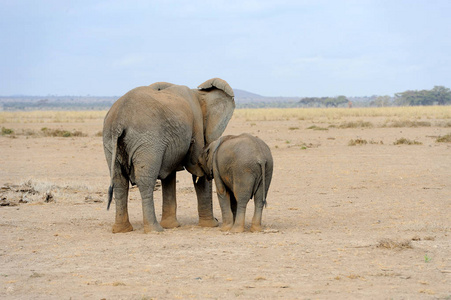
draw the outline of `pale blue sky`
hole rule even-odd
[[[0,0],[0,95],[78,95],[119,96],[135,87],[163,81],[186,85],[193,88],[209,78],[218,77],[225,79],[232,87],[268,96],[351,96],[390,95],[410,89],[430,89],[435,85],[451,86],[451,0],[374,0],[348,1],[342,0],[264,1],[202,1],[198,0],[162,1],[40,1]]]

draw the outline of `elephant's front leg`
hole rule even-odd
[[[180,223],[177,221],[176,214],[177,207],[176,194],[176,172],[173,173],[163,180],[162,181],[163,206],[162,214],[162,218],[160,223],[163,228],[172,228],[179,227]]]
[[[129,232],[133,230],[133,228],[129,221],[128,208],[127,206],[128,202],[129,182],[122,174],[120,170],[115,172],[115,178],[113,192],[115,201],[116,211],[115,223],[112,228],[112,233],[122,233]]]
[[[196,182],[197,177],[193,174],[193,180],[195,188],[198,202],[199,226],[208,227],[217,227],[219,222],[215,219],[213,215],[212,196],[212,182],[207,180],[206,176],[198,178],[197,183]]]

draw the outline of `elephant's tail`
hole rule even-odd
[[[115,165],[117,153],[118,136],[117,136],[113,134],[112,137],[112,154],[110,172],[110,185],[108,191],[108,199],[107,210],[109,210],[111,202],[112,202],[113,195],[114,181],[114,177]]]
[[[108,189],[108,199],[107,210],[109,210],[111,202],[112,202],[113,194],[113,187],[111,184]]]
[[[263,204],[265,207],[265,209],[267,205],[266,196],[266,181],[265,183],[266,177],[266,161],[262,161],[260,164],[262,171],[262,186],[263,200]]]

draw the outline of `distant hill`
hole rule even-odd
[[[260,95],[243,90],[239,89],[232,89],[234,90],[235,98],[244,99],[252,99],[265,98],[265,97]]]
[[[235,100],[238,99],[242,100],[251,99],[262,99],[267,98],[264,96],[256,94],[243,90],[237,89],[233,89],[233,91],[235,94]]]
[[[301,97],[270,97],[264,96],[239,89],[234,89],[235,98],[235,102],[238,104],[242,104],[249,103],[247,104],[256,103],[269,103],[290,102],[299,101]]]

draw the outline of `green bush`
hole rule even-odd
[[[14,131],[13,130],[8,128],[2,127],[1,130],[1,135],[10,135],[14,133]]]

